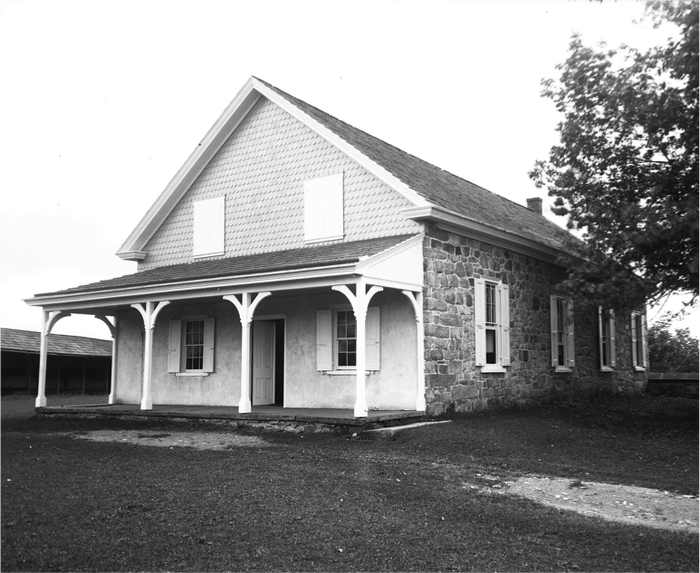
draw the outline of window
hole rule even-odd
[[[482,367],[482,372],[504,372],[504,367],[510,365],[510,331],[509,308],[509,287],[501,283],[482,279],[475,279],[475,329],[476,365]]]
[[[339,239],[343,238],[344,228],[343,203],[343,173],[304,181],[304,238],[306,242],[315,242]]]
[[[225,196],[194,202],[193,225],[193,257],[215,256],[224,254],[225,204]]]
[[[321,310],[317,312],[317,370],[329,373],[337,373],[355,370],[357,363],[357,324],[354,312],[350,308]],[[369,306],[367,313],[365,328],[365,350],[366,354],[365,363],[366,370],[380,370],[380,308]]]
[[[615,368],[615,330],[614,311],[599,306],[598,312],[599,349],[600,365],[601,371],[609,371]]]
[[[169,339],[168,372],[183,375],[205,375],[214,371],[214,318],[197,318],[195,319],[171,320],[169,326]]]
[[[356,319],[353,311],[349,310],[337,311],[336,318],[337,363],[340,368],[356,366],[357,352],[357,328]]]
[[[574,365],[574,326],[573,305],[572,300],[557,296],[550,296],[550,303],[551,337],[552,337],[551,354],[552,365],[557,372],[569,372]]]
[[[631,315],[631,324],[630,324],[632,344],[632,364],[634,369],[638,371],[642,371],[646,369],[646,330],[645,317],[643,313],[633,312]]]

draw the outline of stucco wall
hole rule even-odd
[[[152,398],[154,404],[185,404],[238,406],[240,396],[241,324],[234,305],[226,301],[184,304],[172,303],[159,314],[153,340]],[[307,408],[353,408],[355,401],[355,376],[328,376],[316,370],[317,311],[338,306],[349,306],[348,300],[341,294],[328,289],[323,292],[293,296],[275,294],[263,301],[256,310],[257,318],[284,317],[286,334],[284,406]],[[417,381],[416,364],[416,324],[412,306],[406,297],[397,291],[380,292],[370,303],[381,308],[381,369],[367,378],[367,401],[370,409],[415,409]],[[168,322],[173,319],[215,316],[215,371],[207,376],[178,376],[167,372],[168,338]],[[117,402],[139,404],[141,397],[141,384],[143,341],[140,315],[135,310],[125,312],[120,316],[119,331]]]
[[[352,241],[421,231],[420,225],[403,217],[399,210],[412,205],[404,197],[384,184],[305,125],[268,100],[261,98],[186,193],[145,247],[147,258],[139,264],[139,270],[192,261],[193,237],[193,201],[226,195],[225,256],[232,257],[300,247],[304,247],[304,219],[303,184],[305,180],[344,172],[344,241]]]
[[[555,286],[562,277],[562,269],[552,264],[456,234],[443,231],[433,226],[427,226],[424,244],[425,262],[425,295],[424,299],[426,386],[428,412],[435,415],[452,411],[464,412],[528,402],[545,398],[569,399],[589,397],[600,393],[637,392],[644,388],[645,373],[634,372],[631,365],[631,345],[628,319],[620,318],[616,321],[616,368],[612,373],[599,370],[597,308],[586,306],[584,301],[574,301],[575,343],[575,366],[570,373],[555,373],[551,363],[551,344],[549,296],[556,293]],[[475,365],[474,278],[499,279],[510,286],[510,346],[511,364],[504,373],[484,373]]]

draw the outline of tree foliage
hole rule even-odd
[[[660,321],[649,328],[647,337],[649,355],[650,371],[664,373],[697,373],[699,369],[699,350],[698,339],[692,336],[687,328],[676,329],[673,333],[670,329],[670,318]]]
[[[677,32],[665,45],[642,52],[627,45],[611,51],[602,44],[596,49],[585,46],[577,34],[571,40],[569,58],[556,68],[561,72],[560,80],[543,80],[543,96],[552,100],[564,118],[558,125],[560,143],[552,148],[547,161],[538,161],[529,176],[555,199],[554,213],[568,217],[568,227],[579,230],[584,240],[583,261],[569,261],[572,269],[564,286],[574,293],[584,291],[589,300],[620,308],[629,307],[673,293],[687,293],[693,302],[698,295],[698,4],[697,0],[680,2],[660,1],[647,3],[647,13],[656,27],[670,23]]]

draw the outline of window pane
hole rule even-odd
[[[487,329],[485,333],[486,339],[486,364],[496,364],[496,331],[492,329]]]
[[[204,345],[204,320],[198,320],[196,321],[189,321],[185,323],[185,335],[184,339],[185,351],[185,370],[199,370],[203,369]]]

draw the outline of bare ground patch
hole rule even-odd
[[[495,484],[489,489],[508,495],[519,495],[546,505],[608,520],[628,523],[663,529],[698,532],[698,500],[696,496],[674,494],[670,492],[641,487],[537,476],[526,476],[513,481],[506,481]]]
[[[147,446],[166,447],[170,448],[183,447],[201,450],[225,450],[237,447],[266,447],[270,444],[259,436],[238,434],[229,432],[180,432],[129,430],[98,430],[82,433],[72,433],[70,437],[100,442],[113,442]]]

